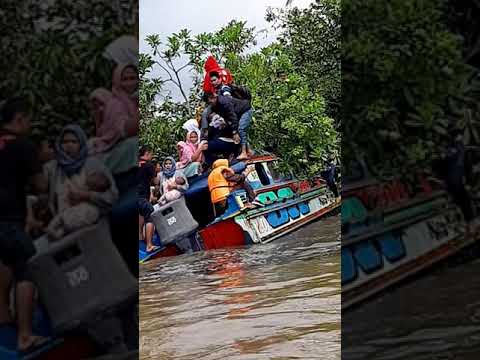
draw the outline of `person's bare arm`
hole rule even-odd
[[[243,173],[245,176],[246,177],[253,171],[256,169],[254,167],[250,167],[250,165]]]
[[[230,169],[224,169],[222,173],[226,180],[233,183],[241,183],[244,181],[245,181],[246,176],[243,174],[236,174],[233,170],[229,168]]]
[[[192,156],[192,162],[194,162],[198,161],[202,154],[202,152],[208,149],[208,144],[206,141],[202,141],[197,148],[197,149],[193,155]]]
[[[231,176],[235,175],[235,174],[234,170],[230,168],[227,168],[223,170],[222,173],[225,176],[223,177]]]

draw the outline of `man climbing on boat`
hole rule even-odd
[[[229,71],[220,67],[220,66],[212,56],[209,56],[206,61],[204,66],[205,72],[205,76],[203,86],[204,93],[216,93],[223,96],[231,96],[232,89],[229,84],[232,82],[233,78]],[[201,136],[202,140],[206,140],[208,137],[209,119],[212,112],[211,106],[208,105],[203,111],[201,117]]]
[[[233,140],[241,145],[241,153],[237,158],[237,160],[246,160],[249,158],[248,149],[248,131],[253,113],[250,101],[245,99],[240,99],[229,96],[224,96],[213,93],[205,93],[205,99],[211,107],[212,111],[221,116],[232,130]]]
[[[251,93],[246,87],[233,84],[233,78],[229,71],[221,67],[211,55],[207,60],[204,67],[206,72],[203,86],[204,94],[204,101],[208,104],[202,114],[201,127],[202,139],[208,139],[209,120],[214,112],[223,117],[232,127],[234,138],[236,144],[241,143],[241,152],[236,159],[241,160],[247,160],[251,154],[248,144],[248,130],[252,118],[253,112],[251,105]],[[237,115],[228,114],[227,116],[225,112],[230,112],[229,109],[225,109],[223,105],[217,106],[207,99],[212,95],[216,95],[220,97],[225,97],[226,101],[220,100],[221,103],[231,102]]]

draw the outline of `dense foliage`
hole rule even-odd
[[[151,145],[159,157],[175,154],[175,143],[183,137],[182,123],[199,113],[201,88],[203,77],[203,64],[208,54],[213,54],[220,63],[231,71],[237,84],[248,86],[252,93],[255,113],[250,132],[252,146],[257,151],[270,151],[280,156],[284,170],[292,170],[301,175],[318,173],[330,156],[338,156],[339,137],[330,114],[334,113],[329,101],[338,95],[338,89],[334,89],[340,82],[338,67],[315,78],[315,72],[326,67],[314,53],[304,54],[300,49],[308,45],[301,42],[298,34],[303,31],[303,35],[315,37],[315,42],[323,43],[324,38],[316,36],[317,32],[322,32],[324,25],[307,19],[312,13],[320,17],[330,16],[329,21],[333,23],[338,21],[338,7],[334,17],[316,3],[300,15],[306,20],[302,23],[293,22],[292,15],[299,15],[298,10],[294,8],[288,11],[269,11],[266,19],[274,22],[282,29],[279,41],[256,51],[252,50],[258,35],[254,28],[249,28],[245,22],[233,21],[217,31],[193,35],[189,30],[183,30],[164,39],[155,34],[147,36],[147,41],[151,48],[150,54],[141,54],[141,92],[140,96],[141,116],[141,142]],[[181,100],[173,100],[168,90],[167,84],[173,84],[180,94]],[[193,85],[187,90],[181,79],[186,72],[191,73]],[[153,70],[160,71],[162,75],[158,78],[151,75]],[[324,52],[335,51],[330,44],[324,48]],[[337,55],[332,54],[331,59],[339,61]],[[327,35],[334,37],[334,32]]]
[[[394,0],[386,2],[371,0],[354,1],[346,0],[342,2],[342,141],[342,156],[346,172],[350,161],[362,155],[377,176],[408,175],[413,173],[415,168],[432,168],[432,162],[441,157],[455,132],[463,132],[465,144],[480,143],[474,113],[478,108],[478,85],[473,80],[478,70],[467,65],[464,57],[468,52],[465,47],[471,45],[472,40],[459,37],[452,24],[460,20],[452,15],[446,1],[422,0]]]
[[[305,80],[312,91],[321,91],[327,103],[327,113],[337,121],[341,102],[341,5],[339,0],[315,0],[310,7],[303,9],[294,8],[289,10],[281,9],[268,9],[267,20],[273,23],[280,32],[279,42],[286,47],[291,54],[292,61],[296,70],[304,75]]]
[[[2,35],[0,64],[4,71],[0,85],[0,94],[2,98],[13,95],[21,95],[27,97],[34,107],[34,130],[36,134],[49,137],[54,136],[66,122],[79,122],[88,129],[94,128],[89,119],[87,103],[88,94],[97,86],[109,86],[111,75],[110,65],[102,56],[105,46],[118,36],[133,32],[132,24],[136,19],[135,4],[129,1],[106,2],[101,0],[82,2],[56,1],[56,3],[28,1],[22,2],[6,0],[1,3],[0,31]]]

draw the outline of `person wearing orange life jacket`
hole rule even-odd
[[[234,190],[241,188],[245,189],[251,201],[253,201],[255,197],[252,188],[244,181],[253,168],[248,168],[241,174],[236,174],[233,169],[230,168],[227,159],[218,159],[213,163],[211,172],[208,178],[208,184],[211,197],[211,201],[214,206],[215,212],[215,216],[220,216],[226,211],[228,195]]]

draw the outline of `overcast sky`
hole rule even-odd
[[[262,35],[258,38],[258,46],[262,47],[274,41],[275,34],[265,19],[266,12],[268,7],[284,7],[287,0],[202,0],[198,1],[190,0],[140,0],[139,26],[140,32],[140,52],[148,52],[149,48],[145,41],[146,36],[152,34],[159,34],[163,40],[170,34],[185,28],[191,30],[193,34],[216,31],[232,20],[247,21],[247,26],[253,27],[257,30],[268,29],[268,36]],[[293,0],[293,5],[300,7],[307,7],[313,0]]]

